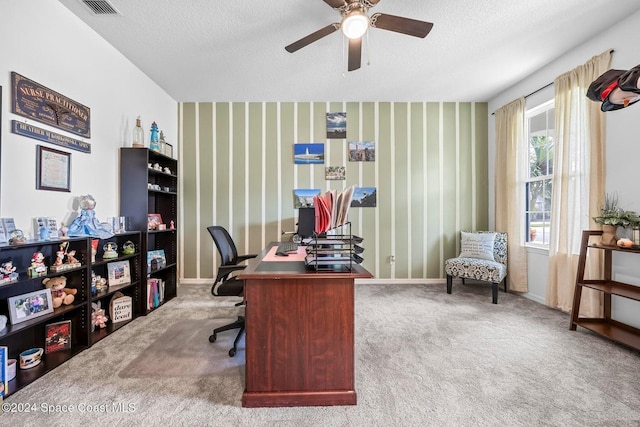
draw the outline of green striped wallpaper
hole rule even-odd
[[[295,230],[297,210],[293,209],[293,188],[341,189],[351,185],[377,188],[377,208],[351,208],[352,231],[365,239],[364,265],[376,278],[419,279],[443,277],[443,261],[459,252],[458,231],[462,229],[486,229],[488,225],[488,116],[486,103],[324,102],[207,103],[180,103],[179,108],[179,153],[181,177],[180,200],[180,226],[181,279],[207,279],[213,277],[218,264],[217,251],[205,227],[215,224],[228,228],[241,253],[258,253],[268,242],[279,240],[282,232]],[[325,143],[325,165],[293,165],[293,143]],[[373,141],[376,145],[376,162],[348,162],[348,141]],[[326,112],[347,112],[347,139],[326,139]],[[346,181],[325,180],[325,166],[346,166]]]

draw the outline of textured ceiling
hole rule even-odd
[[[321,0],[231,1],[191,0],[109,0],[123,16],[99,16],[92,13],[78,0],[59,0],[178,101],[480,101],[486,101],[554,59],[640,9],[639,1],[583,0],[546,0],[524,1],[502,0],[383,0],[371,11],[413,18],[434,23],[432,32],[424,39],[372,28],[363,44],[362,69],[347,73],[343,35],[338,31],[292,54],[285,51],[285,46],[333,22],[339,22],[340,15]]]

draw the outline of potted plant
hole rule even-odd
[[[640,217],[635,211],[625,211],[618,206],[618,198],[616,194],[612,195],[606,194],[604,204],[600,209],[600,215],[592,218],[597,224],[601,224],[603,229],[602,244],[607,245],[616,245],[616,233],[617,227],[623,227],[627,228],[640,226]]]

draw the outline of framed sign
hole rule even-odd
[[[69,153],[37,145],[36,188],[40,190],[46,190],[70,192],[71,153]]]
[[[86,138],[90,138],[90,109],[82,104],[71,99],[17,73],[11,72],[12,92],[12,113],[43,123]]]

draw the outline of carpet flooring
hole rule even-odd
[[[601,426],[640,426],[640,353],[581,329],[569,331],[569,316],[514,294],[499,293],[499,305],[491,304],[490,289],[484,285],[454,283],[453,295],[446,294],[445,284],[356,285],[356,328],[355,371],[358,402],[356,406],[276,408],[241,408],[241,397],[244,386],[244,339],[235,358],[227,357],[235,332],[222,333],[214,344],[207,341],[213,327],[233,320],[242,308],[234,307],[235,300],[210,296],[209,286],[181,285],[178,297],[147,316],[135,320],[7,399],[9,403],[30,404],[36,411],[0,414],[0,425],[41,426],[111,425],[192,426]],[[72,407],[73,414],[44,409],[53,405]]]

